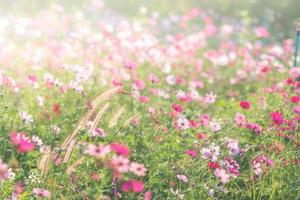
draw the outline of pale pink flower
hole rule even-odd
[[[104,158],[108,153],[110,153],[111,150],[109,146],[105,146],[101,144],[97,145],[99,146],[93,144],[89,144],[86,149],[85,152],[85,153],[98,159],[100,158]]]
[[[136,175],[139,176],[145,176],[146,174],[147,169],[145,168],[143,164],[135,163],[137,162],[132,162],[130,165],[130,169],[128,169]]]
[[[34,194],[40,197],[50,197],[51,195],[51,193],[47,190],[38,188],[34,188],[33,191]]]
[[[114,155],[111,160],[112,167],[117,171],[121,173],[128,172],[129,170],[129,166],[130,162],[128,158],[122,156],[118,156]]]
[[[188,181],[188,179],[186,175],[182,174],[177,174],[176,176],[178,180],[183,181],[181,182],[187,183]]]
[[[239,113],[236,113],[235,116],[234,121],[235,119],[236,124],[241,127],[244,127],[246,124],[246,118],[243,114]]]
[[[221,168],[217,168],[214,173],[216,177],[218,177],[222,183],[228,183],[230,179],[230,175],[226,172],[227,171]]]
[[[255,32],[256,36],[260,38],[265,38],[269,37],[269,33],[267,29],[265,27],[261,26],[257,28],[256,27]]]
[[[6,180],[8,178],[9,174],[9,172],[8,165],[5,163],[0,159],[0,181],[2,180]]]
[[[212,121],[208,124],[210,124],[211,129],[213,132],[217,132],[221,130],[221,126],[219,122],[215,121]]]
[[[180,130],[183,131],[189,128],[189,121],[184,117],[179,117],[175,122],[175,127]]]
[[[217,95],[216,96],[213,92],[209,92],[211,93],[206,94],[204,98],[204,103],[207,104],[211,104],[215,103]]]
[[[19,113],[22,120],[25,124],[29,124],[33,122],[33,118],[31,114],[30,116],[27,112],[23,112],[23,111]]]

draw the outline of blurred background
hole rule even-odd
[[[295,22],[300,16],[300,0],[0,0],[0,9],[1,15],[14,15],[31,16],[43,10],[47,9],[54,4],[58,4],[62,6],[66,12],[76,12],[79,10],[85,11],[91,4],[97,6],[102,6],[106,8],[105,10],[110,9],[112,13],[105,17],[110,18],[109,15],[117,15],[120,17],[125,17],[137,20],[140,18],[141,7],[145,12],[145,8],[148,15],[153,15],[165,18],[169,16],[175,17],[186,13],[195,8],[210,14],[216,19],[216,24],[220,23],[221,24],[227,21],[234,20],[254,25],[263,25],[274,35],[279,38],[293,37],[295,33]],[[99,13],[98,17],[102,17],[103,21],[103,13]],[[93,16],[93,20],[97,20],[97,16]]]

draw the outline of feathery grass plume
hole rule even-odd
[[[86,157],[82,157],[80,158],[71,165],[69,166],[68,167],[66,171],[66,173],[70,175],[71,173],[75,172],[76,168],[84,162],[85,158]]]
[[[94,107],[91,109],[86,113],[82,116],[77,125],[75,129],[64,141],[61,146],[62,149],[65,149],[67,147],[71,140],[73,140],[79,131],[83,128],[84,128],[85,125],[88,119],[92,116],[96,109],[96,107]]]
[[[110,106],[110,102],[109,102],[105,104],[98,113],[93,122],[89,131],[90,132],[91,132],[95,129],[99,122],[101,118],[104,114],[109,108]]]
[[[122,114],[125,110],[125,106],[123,106],[119,109],[118,110],[115,114],[114,114],[112,118],[109,122],[109,123],[108,127],[111,128],[116,125],[116,124],[118,120],[121,116]]]
[[[44,176],[48,169],[49,160],[51,155],[51,151],[50,147],[48,148],[47,148],[45,152],[42,155],[38,163],[38,167],[41,171],[41,175]]]
[[[120,88],[121,87],[117,87],[110,89],[101,94],[94,99],[91,104],[93,107],[97,107],[98,104],[99,106],[99,102],[101,102],[103,100],[105,100],[109,98],[113,95],[119,92]]]
[[[138,117],[141,115],[138,113],[136,114],[135,114],[125,121],[121,127],[122,128],[124,128],[128,126],[134,118]]]
[[[119,91],[120,87],[116,87],[108,90],[98,96],[91,102],[92,108],[87,111],[80,119],[75,129],[64,141],[61,146],[62,149],[64,149],[67,147],[71,140],[73,140],[81,129],[85,127],[86,123],[91,117],[94,113],[97,108],[102,101],[103,100],[105,100],[115,94]]]
[[[77,139],[73,139],[72,141],[71,139],[69,146],[67,147],[63,162],[63,163],[67,163],[68,162],[70,158],[72,153],[77,141],[75,140]]]

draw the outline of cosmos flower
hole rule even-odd
[[[177,174],[176,176],[178,180],[183,181],[181,182],[187,183],[188,181],[188,179],[186,175],[182,174]]]
[[[130,165],[130,169],[128,169],[136,175],[139,176],[145,176],[146,174],[147,169],[145,168],[143,164],[135,163],[137,162],[132,162]]]
[[[26,112],[23,111],[19,113],[22,120],[25,124],[29,124],[33,122],[33,118],[32,115],[30,115]]]
[[[87,148],[85,149],[85,153],[98,159],[100,158],[104,158],[109,152],[110,154],[111,149],[110,146],[106,146],[101,144],[97,145],[92,144],[88,144]]]
[[[217,168],[214,173],[216,177],[220,179],[221,182],[224,183],[224,184],[229,182],[230,180],[230,175],[226,172],[227,171],[221,168]]]
[[[34,150],[35,146],[30,139],[26,137],[24,132],[22,132],[18,133],[14,131],[10,134],[10,138],[12,145],[16,147],[18,152],[20,153],[24,153],[29,152]]]
[[[280,112],[272,112],[271,115],[273,122],[277,125],[281,125],[283,122],[283,114]]]
[[[110,146],[111,150],[115,152],[119,155],[125,156],[129,156],[130,152],[129,148],[125,145],[120,143],[114,143],[110,144]]]
[[[37,188],[33,188],[32,192],[37,196],[40,197],[50,197],[51,195],[51,194],[48,190],[44,189]]]
[[[144,185],[142,181],[136,180],[130,179],[132,180],[126,181],[122,184],[122,191],[125,192],[130,192],[139,193],[143,191],[144,187]]]
[[[189,149],[185,151],[185,153],[193,158],[195,158],[197,156],[197,152],[191,149]]]
[[[204,98],[204,103],[207,104],[211,104],[215,103],[217,95],[216,96],[213,92],[209,92],[211,93],[206,94]]]
[[[189,128],[189,121],[184,117],[179,117],[175,122],[175,127],[180,130],[183,131]]]
[[[122,156],[118,156],[114,155],[111,160],[112,168],[115,170],[120,173],[124,173],[129,171],[130,166],[130,162],[128,158]]]
[[[243,109],[248,110],[250,109],[250,103],[247,101],[240,101],[240,105]]]
[[[5,163],[0,159],[0,181],[2,180],[6,180],[8,178],[9,174],[9,169],[7,164]]]

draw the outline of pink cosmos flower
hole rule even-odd
[[[23,111],[19,113],[20,116],[22,120],[25,124],[29,124],[33,122],[33,118],[32,115],[31,115],[26,112]]]
[[[181,182],[187,183],[188,181],[188,179],[186,175],[182,174],[177,174],[176,176],[178,180],[183,181]]]
[[[235,118],[234,119],[237,125],[241,127],[244,127],[246,123],[246,118],[243,114],[239,113],[236,113]]]
[[[140,96],[139,99],[141,103],[148,103],[150,99],[148,98],[150,97],[144,96]]]
[[[144,185],[142,181],[134,180],[128,180],[130,181],[125,181],[122,185],[122,191],[126,192],[130,192],[139,193],[143,191],[144,187]]]
[[[40,197],[50,197],[51,195],[51,193],[47,190],[38,188],[34,188],[33,191],[34,194]]]
[[[185,153],[193,158],[195,158],[197,156],[197,152],[191,149],[189,149],[185,151]]]
[[[7,179],[9,174],[8,169],[8,165],[5,163],[0,159],[0,182],[1,180],[5,180]]]
[[[295,103],[299,103],[300,101],[300,97],[296,96],[292,96],[291,99],[292,102]]]
[[[204,126],[208,126],[210,121],[209,118],[210,117],[206,114],[204,114],[199,117],[199,121],[200,125]]]
[[[262,174],[264,169],[268,169],[269,167],[273,167],[275,166],[273,161],[271,159],[264,155],[260,155],[258,156],[252,161],[253,169],[256,175],[258,176]]]
[[[183,131],[189,128],[189,121],[184,117],[179,117],[175,122],[175,127],[181,131]]]
[[[129,170],[130,164],[129,166],[130,162],[129,159],[125,157],[122,156],[118,156],[114,155],[111,160],[111,162],[113,169],[120,173],[128,172]]]
[[[126,145],[118,143],[114,143],[110,144],[110,146],[111,150],[116,152],[118,155],[127,156],[130,154],[130,150],[129,149]]]
[[[240,148],[238,141],[234,139],[227,139],[226,144],[227,142],[227,147],[229,150],[229,155],[234,156],[236,156],[240,154],[242,150]]]
[[[139,90],[143,90],[146,86],[143,80],[135,80],[134,83],[134,87]]]
[[[300,106],[295,106],[293,109],[294,113],[299,115],[300,113]]]
[[[96,128],[89,134],[93,137],[98,136],[102,138],[105,138],[107,134],[106,133],[103,129],[96,127],[98,128]]]
[[[255,32],[256,36],[260,38],[265,38],[269,37],[269,33],[267,29],[265,27],[261,26],[257,28],[256,27]]]
[[[262,128],[263,130],[262,126],[259,125],[255,123],[250,122],[246,124],[246,128],[251,130],[257,134],[260,135],[262,132]]]
[[[145,193],[144,200],[151,200],[152,198],[152,192],[150,191],[148,191]]]
[[[108,146],[107,146],[100,144],[98,146],[93,144],[88,144],[87,149],[86,147],[85,153],[98,159],[100,158],[104,158],[109,152],[110,154],[111,148]]]
[[[30,139],[25,136],[25,133],[22,132],[18,133],[14,131],[13,131],[10,136],[11,143],[16,147],[18,152],[20,153],[24,153],[29,152],[33,150],[34,150],[35,146]]]
[[[250,103],[247,101],[240,101],[240,105],[243,109],[247,110],[250,109]]]
[[[153,74],[150,74],[148,77],[151,82],[154,83],[159,83],[159,80],[157,76]]]
[[[221,124],[219,122],[215,121],[212,121],[208,124],[210,124],[211,129],[213,132],[217,132],[221,130]]]
[[[281,125],[283,122],[283,114],[282,113],[277,111],[278,112],[272,112],[271,115],[273,122],[277,125]]]
[[[130,165],[130,169],[128,169],[136,175],[139,176],[145,176],[146,174],[147,169],[145,168],[143,164],[135,163],[137,162],[132,162]]]
[[[124,62],[125,69],[126,68],[131,70],[135,70],[137,67],[137,65],[135,63],[128,59],[127,58]]]
[[[226,183],[228,183],[230,179],[230,175],[226,172],[227,171],[221,168],[217,168],[214,173],[217,178],[219,178],[221,182],[225,184]]]
[[[231,158],[230,157],[226,157],[225,160],[225,166],[228,172],[234,177],[236,177],[240,175],[239,172],[239,168],[240,168],[237,162]]]
[[[204,103],[207,104],[211,104],[215,103],[217,95],[216,96],[213,92],[209,92],[211,93],[205,95],[204,99]]]
[[[174,103],[173,102],[172,107],[175,111],[180,113],[183,112],[183,109],[181,105],[179,104]]]

